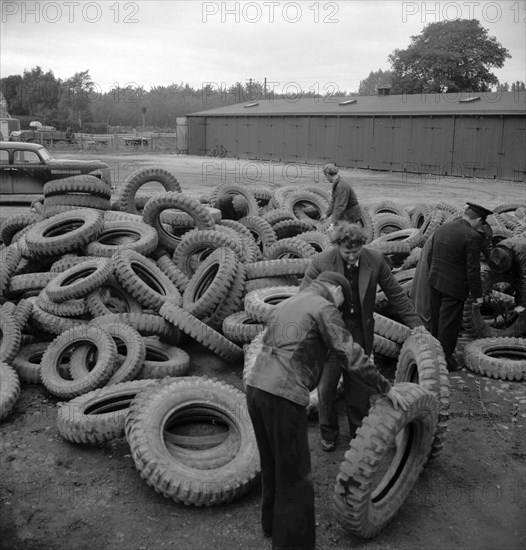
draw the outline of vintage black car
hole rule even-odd
[[[9,195],[42,194],[43,185],[49,181],[84,174],[95,175],[111,186],[111,176],[109,167],[106,163],[96,160],[61,160],[52,158],[50,154],[44,146],[37,144],[21,142],[9,142],[1,141],[0,146],[0,195],[4,198]]]

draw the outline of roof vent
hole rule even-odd
[[[340,106],[343,106],[356,103],[358,101],[355,99],[351,99],[347,100],[341,101],[339,103]]]
[[[256,102],[252,103],[246,104],[245,103],[244,108],[249,108],[254,107],[259,105],[259,102]]]
[[[386,96],[390,95],[390,93],[391,87],[387,86],[382,86],[384,87],[378,87],[377,90],[377,95],[380,96]]]
[[[469,103],[480,100],[481,98],[481,96],[473,96],[471,97],[470,97],[462,99],[459,100],[459,103]]]

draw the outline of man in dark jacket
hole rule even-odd
[[[350,182],[340,176],[338,168],[333,163],[328,163],[323,168],[323,172],[326,178],[332,185],[332,191],[330,204],[325,216],[321,217],[321,221],[331,217],[334,223],[345,221],[356,223],[360,220],[361,215],[361,211],[356,194]]]
[[[343,222],[335,228],[332,241],[335,246],[315,256],[308,268],[300,286],[300,290],[306,287],[322,272],[327,270],[338,272],[350,282],[352,297],[351,304],[343,310],[344,320],[347,328],[351,333],[354,341],[363,347],[366,354],[370,355],[373,350],[374,328],[373,316],[378,284],[406,324],[412,328],[423,327],[422,321],[415,311],[411,301],[391,272],[381,252],[365,246],[366,236],[361,226]],[[334,451],[339,433],[338,418],[336,407],[336,393],[339,379],[343,374],[345,403],[351,438],[361,425],[363,417],[368,414],[371,390],[363,385],[353,373],[343,371],[335,358],[330,355],[318,386],[318,410],[322,448],[327,451]]]
[[[354,372],[364,385],[387,396],[396,408],[399,404],[405,411],[407,403],[403,396],[378,372],[374,364],[364,353],[363,349],[353,341],[351,334],[346,330],[339,308],[350,299],[350,287],[345,278],[337,273],[325,272],[296,295],[282,302],[272,312],[263,339],[263,348],[247,378],[247,403],[255,434],[261,461],[262,499],[262,527],[264,535],[272,538],[273,549],[292,549],[313,550],[315,546],[314,490],[312,481],[306,406],[309,401],[309,394],[318,382],[328,353],[332,353],[341,367],[347,372]]]
[[[458,370],[459,366],[453,355],[462,325],[462,315],[465,301],[469,293],[478,305],[482,303],[482,290],[480,268],[480,257],[484,242],[483,235],[477,230],[492,211],[473,203],[467,203],[464,215],[442,225],[435,230],[426,258],[429,269],[429,273],[427,281],[430,288],[430,320],[431,334],[438,339],[442,346],[449,371]]]

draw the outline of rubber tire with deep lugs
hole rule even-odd
[[[426,388],[410,383],[403,383],[396,386],[409,403],[407,410],[403,411],[399,408],[395,410],[389,400],[385,398],[379,399],[373,404],[346,453],[337,476],[334,495],[336,516],[341,525],[352,534],[365,538],[373,538],[393,519],[405,500],[420,474],[429,453],[437,424],[435,398]],[[388,469],[378,483],[378,475],[384,464]],[[389,456],[390,451],[394,446],[397,450],[394,458]]]
[[[131,404],[125,423],[125,431],[135,465],[148,484],[166,497],[186,505],[205,506],[225,504],[246,494],[257,482],[259,470],[259,457],[252,425],[247,415],[239,414],[240,410],[246,410],[246,399],[243,393],[221,382],[204,378],[182,378],[142,391]],[[240,434],[238,451],[233,460],[223,466],[213,469],[196,469],[182,462],[167,449],[163,434],[171,419],[184,409],[203,405],[222,418],[231,428]]]

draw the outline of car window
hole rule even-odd
[[[41,160],[39,156],[33,151],[24,151],[16,150],[14,153],[14,164],[40,164]]]
[[[4,150],[0,150],[0,164],[9,164],[9,155],[8,151]]]

